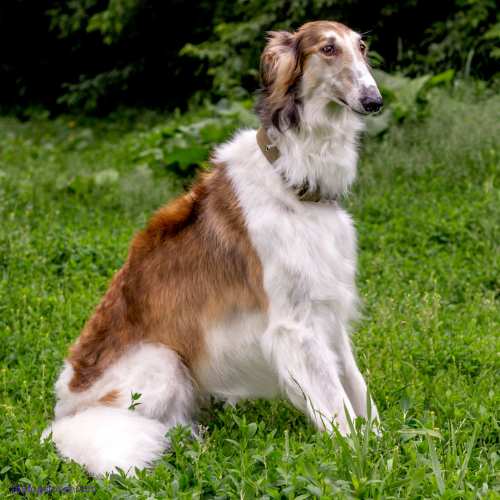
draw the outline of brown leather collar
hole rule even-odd
[[[327,198],[321,195],[320,189],[319,187],[313,190],[310,189],[308,181],[306,181],[300,185],[292,185],[291,187],[300,200],[298,201],[308,201],[317,202],[321,201],[326,202],[336,202],[336,196],[333,198]],[[261,125],[257,132],[257,142],[262,152],[272,166],[277,161],[280,155],[278,148],[272,145],[263,126]],[[285,183],[288,182],[283,173],[281,175]]]

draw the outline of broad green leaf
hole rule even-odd
[[[412,490],[421,484],[425,478],[427,466],[422,466],[424,467],[419,468],[412,477],[409,485],[409,489]]]
[[[164,155],[164,160],[168,165],[177,164],[181,170],[187,170],[189,166],[198,165],[204,161],[208,160],[209,149],[199,145],[193,141],[190,147],[184,148],[174,145],[172,151]]]
[[[389,129],[392,124],[394,120],[394,109],[385,109],[381,114],[373,116],[368,117],[366,120],[368,133],[373,136],[379,135]]]
[[[403,394],[400,403],[401,410],[404,415],[406,415],[411,406],[412,402],[410,398],[405,394]]]
[[[438,432],[433,430],[423,428],[419,429],[401,429],[394,432],[408,434],[413,434],[426,435],[438,438],[439,439],[444,439],[442,435]]]
[[[487,39],[491,39],[500,38],[500,22],[498,23],[497,23],[487,31],[485,32],[483,36]]]
[[[313,485],[310,485],[310,484],[306,486],[306,489],[311,493],[318,499],[319,499],[323,496],[322,493],[321,489]]]
[[[251,423],[245,428],[247,429],[244,435],[247,439],[251,439],[256,434],[257,430],[257,424],[255,423]]]
[[[373,75],[378,87],[387,89],[391,91],[395,91],[409,82],[409,78],[397,74],[395,75],[390,74],[379,69],[373,69]]]
[[[455,70],[452,69],[436,75],[431,78],[428,82],[427,86],[434,86],[446,84],[450,83],[453,78],[455,74]]]

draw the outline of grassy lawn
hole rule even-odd
[[[25,497],[122,499],[165,498],[366,498],[499,498],[500,494],[500,306],[500,97],[475,97],[473,92],[448,93],[442,90],[434,94],[431,117],[392,128],[384,138],[366,141],[357,184],[350,198],[341,202],[354,214],[359,232],[359,288],[363,303],[363,317],[356,327],[355,344],[360,365],[382,416],[383,436],[368,435],[356,421],[357,432],[343,441],[318,432],[287,402],[248,401],[233,409],[215,405],[202,441],[188,441],[180,428],[173,433],[174,447],[151,473],[140,472],[135,480],[116,475],[99,481],[87,477],[81,467],[57,457],[53,444],[39,444],[40,433],[50,421],[55,400],[51,390],[68,349],[103,294],[112,275],[122,266],[130,240],[158,206],[182,190],[181,181],[142,162],[139,152],[152,123],[137,124],[130,130],[117,128],[112,122],[88,127],[68,120],[19,122],[1,117],[0,123],[0,498],[18,497],[11,486],[95,486],[98,493],[25,493]]]

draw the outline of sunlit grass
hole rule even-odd
[[[498,420],[500,369],[500,98],[479,100],[466,93],[454,98],[441,91],[435,95],[431,118],[392,129],[384,139],[369,140],[363,155],[358,182],[350,199],[341,201],[354,215],[359,231],[359,288],[363,303],[363,318],[355,328],[358,360],[382,415],[382,436],[367,435],[360,422],[353,422],[359,436],[343,440],[316,432],[288,402],[247,402],[234,409],[215,406],[201,442],[184,441],[181,429],[172,432],[174,448],[152,473],[140,472],[137,479],[112,478],[96,481],[87,477],[79,466],[57,458],[53,445],[39,445],[40,433],[51,419],[54,402],[52,388],[70,343],[76,338],[116,270],[122,266],[130,240],[160,204],[178,193],[182,185],[174,176],[154,171],[135,157],[142,137],[138,131],[102,131],[72,119],[24,124],[5,118],[0,120],[0,494],[7,498],[12,485],[98,486],[97,498],[332,498],[497,498],[500,491],[499,425]],[[59,492],[44,497],[60,498]]]

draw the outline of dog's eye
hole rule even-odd
[[[335,54],[335,52],[336,52],[334,47],[330,45],[328,45],[324,47],[323,46],[322,51],[323,53],[330,56]]]
[[[364,43],[360,43],[360,49],[363,54],[365,54],[366,50],[366,45]]]

